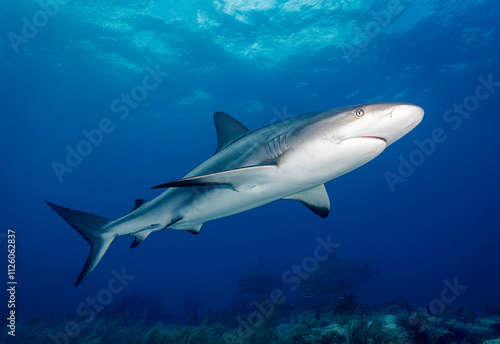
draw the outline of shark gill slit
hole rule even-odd
[[[265,150],[267,155],[269,159],[272,159],[272,155],[270,151],[270,148],[267,146],[265,146]]]
[[[280,135],[280,144],[283,148],[283,152],[285,152],[288,148],[286,144],[286,133],[282,135]]]
[[[280,143],[280,139],[281,138],[277,137],[274,139],[274,143],[275,149],[276,150],[278,154],[277,153],[277,157],[283,154],[283,151],[281,150]]]
[[[274,138],[270,143],[271,146],[273,150],[275,156],[273,157],[277,158],[279,156],[279,152],[276,145],[276,138]]]
[[[272,159],[276,158],[276,153],[274,149],[273,141],[270,141],[267,146],[269,150],[270,154],[269,153],[269,158]]]

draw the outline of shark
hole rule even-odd
[[[137,199],[132,210],[120,218],[112,220],[96,215],[63,207],[47,201],[47,204],[81,235],[90,245],[90,252],[75,285],[79,285],[95,268],[115,239],[120,236],[129,235],[134,237],[132,248],[137,247],[152,233],[169,228],[198,234],[205,222],[228,216],[255,208],[280,199],[296,200],[324,219],[330,213],[330,201],[324,184],[365,164],[379,155],[389,146],[408,133],[422,121],[424,111],[421,107],[407,103],[380,102],[349,106],[307,113],[282,120],[252,131],[225,112],[215,112],[214,118],[218,141],[215,153],[182,178],[154,186],[153,189],[167,189],[150,201]]]
[[[382,286],[380,275],[380,268],[378,262],[376,267],[372,268],[366,264],[362,265],[338,258],[335,252],[329,256],[327,260],[320,262],[316,271],[312,272],[308,279],[304,280],[300,285],[301,290],[308,295],[312,295],[316,293],[325,294],[333,294],[342,293],[351,289],[360,289],[355,286],[360,283],[365,283],[372,280],[375,276]]]
[[[236,297],[237,297],[245,293],[258,294],[269,294],[275,289],[281,286],[279,277],[272,275],[264,266],[261,259],[257,266],[249,270],[238,279],[238,284],[241,290]]]

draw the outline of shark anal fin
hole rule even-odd
[[[147,230],[139,232],[135,234],[134,235],[135,239],[131,246],[131,248],[135,248],[136,247],[143,242],[152,231],[153,230]]]
[[[217,153],[224,148],[230,144],[250,131],[250,130],[238,121],[232,117],[225,113],[221,112],[215,112],[214,117],[215,123],[218,140],[218,145],[215,153]]]
[[[266,182],[270,173],[273,173],[276,169],[276,165],[258,165],[219,172],[203,175],[190,177],[166,183],[151,188],[182,187],[205,186],[227,186],[236,191],[246,191]]]
[[[328,195],[325,188],[324,184],[315,187],[307,190],[284,198],[285,199],[295,200],[300,202],[316,214],[323,218],[327,217],[330,211],[330,203]]]
[[[135,237],[135,239],[131,246],[131,248],[135,248],[136,247],[140,244],[147,238],[149,234],[155,231],[159,231],[164,229],[174,224],[180,220],[182,219],[180,218],[178,219],[173,221],[166,226],[162,226],[160,223],[152,224],[134,233],[130,234],[131,235]]]

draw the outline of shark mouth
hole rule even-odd
[[[375,136],[363,136],[364,138],[371,139],[381,140],[385,142],[387,142],[383,137]]]
[[[387,143],[386,139],[382,138],[383,137],[371,136],[363,136],[359,138],[361,138],[374,139],[384,141],[386,143]]]
[[[367,139],[372,140],[383,141],[387,146],[387,142],[386,139],[381,137],[375,136],[359,136],[357,137],[351,137],[343,139],[339,139],[337,142],[337,144],[341,144],[343,142],[354,139]]]

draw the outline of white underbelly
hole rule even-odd
[[[228,216],[258,207],[282,198],[305,190],[298,189],[287,183],[272,183],[274,184],[258,185],[252,189],[241,192],[235,191],[229,188],[215,188],[207,192],[202,193],[193,199],[189,204],[185,204],[180,212],[182,219],[171,228],[176,229],[189,229],[204,222]]]
[[[325,147],[320,144],[311,145],[307,148],[289,155],[285,159],[281,160],[279,165],[274,172],[270,173],[265,182],[249,190],[239,192],[226,187],[215,187],[209,190],[186,190],[186,192],[198,192],[197,197],[192,197],[190,202],[182,205],[179,215],[183,218],[171,228],[178,229],[190,229],[207,221],[231,215],[251,209],[288,196],[293,195],[317,186],[342,175],[368,162],[382,152],[386,146],[382,140],[358,139],[350,139],[337,146],[333,152],[329,150],[330,146]]]

